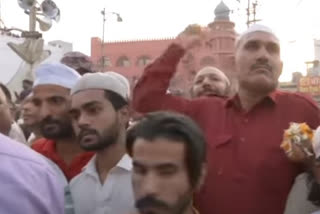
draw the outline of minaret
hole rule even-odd
[[[214,11],[215,17],[214,22],[208,24],[208,28],[209,27],[213,30],[231,31],[234,32],[234,28],[235,24],[234,23],[230,21],[230,17],[229,16],[231,11],[226,4],[222,1],[217,6]]]
[[[210,31],[210,39],[209,39],[211,46],[211,51],[217,63],[216,62],[217,67],[227,74],[230,79],[232,83],[232,92],[236,92],[237,85],[234,74],[235,70],[235,63],[234,59],[235,43],[237,36],[238,36],[234,28],[235,24],[230,20],[230,15],[231,11],[227,5],[222,1],[217,5],[214,11],[215,17],[214,21],[208,24]]]

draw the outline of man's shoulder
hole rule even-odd
[[[0,135],[0,159],[3,165],[6,165],[6,167],[1,167],[2,170],[6,170],[10,171],[9,166],[16,170],[16,173],[20,173],[22,174],[27,171],[42,171],[46,173],[53,174],[53,170],[45,160],[38,154],[28,147],[9,138],[1,134]]]
[[[318,107],[316,103],[310,95],[305,94],[298,92],[292,92],[280,91],[276,91],[276,95],[279,100],[287,103],[288,102],[294,104],[298,104],[308,106],[310,107],[318,110]]]

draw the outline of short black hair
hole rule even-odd
[[[118,94],[114,92],[109,90],[105,90],[105,98],[109,100],[113,106],[116,111],[117,111],[123,107],[127,105],[128,105],[128,101],[123,98],[123,97]]]
[[[202,131],[199,127],[193,120],[188,117],[181,114],[170,112],[162,112],[160,111],[147,114],[142,118],[140,122],[128,130],[126,144],[126,148],[129,155],[132,156],[133,148],[135,141],[139,138],[147,140],[152,141],[158,138],[163,138],[180,142],[184,144],[186,150],[185,157],[186,165],[187,165],[190,182],[193,187],[198,183],[201,173],[202,168],[202,164],[206,162],[206,143],[204,135]]]

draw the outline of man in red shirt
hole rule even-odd
[[[72,127],[69,115],[70,99],[70,90],[80,77],[80,75],[74,70],[62,64],[44,64],[39,66],[36,72],[36,77],[33,92],[33,103],[40,109],[39,113],[41,121],[40,127],[41,133],[44,138],[37,141],[32,145],[32,148],[54,162],[62,170],[68,181],[81,172],[81,170],[93,156],[93,152],[83,152],[76,140]]]
[[[282,92],[277,90],[278,80],[282,70],[282,62],[280,58],[280,44],[278,39],[269,28],[259,25],[254,25],[239,37],[237,41],[235,54],[236,72],[239,82],[239,91],[233,98],[227,99],[213,97],[190,100],[172,96],[166,93],[170,80],[175,73],[177,64],[187,50],[199,44],[196,38],[190,39],[186,46],[178,41],[167,48],[166,52],[146,68],[144,73],[134,89],[133,94],[133,105],[136,111],[147,112],[158,110],[173,110],[187,114],[197,121],[204,131],[208,142],[208,176],[200,194],[196,195],[195,202],[201,214],[229,214],[233,213],[250,214],[282,214],[284,210],[286,199],[296,175],[303,170],[301,166],[290,162],[280,148],[284,129],[288,128],[290,122],[305,122],[314,129],[320,124],[320,116],[318,108],[313,101],[299,94]]]

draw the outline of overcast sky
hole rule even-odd
[[[173,37],[183,30],[187,25],[195,23],[206,25],[214,20],[214,9],[221,0],[109,0],[54,0],[61,10],[61,18],[60,23],[55,23],[51,30],[44,33],[44,37],[47,41],[56,40],[61,40],[73,43],[75,50],[83,52],[90,55],[90,37],[102,37],[102,19],[101,10],[105,7],[107,11],[114,11],[120,13],[123,19],[122,23],[116,22],[116,17],[109,14],[107,16],[105,35],[105,40],[128,40]],[[313,60],[314,53],[313,48],[313,38],[320,38],[320,0],[258,0],[257,19],[264,19],[261,23],[266,24],[272,28],[278,35],[282,44],[282,54],[285,65],[282,80],[290,80],[291,76],[291,72],[298,71],[304,72],[305,68],[304,62],[308,60]],[[28,25],[28,17],[18,5],[16,0],[0,0],[1,4],[1,17],[7,27],[15,26],[16,27],[27,29]],[[247,0],[227,0],[223,0],[232,10],[231,18],[236,24],[236,29],[239,33],[246,29],[246,12]]]

